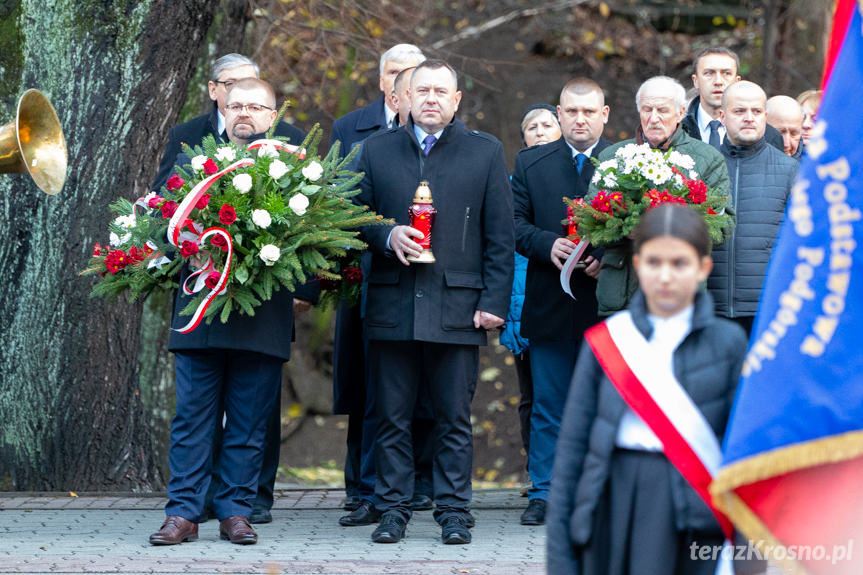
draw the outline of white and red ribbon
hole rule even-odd
[[[267,146],[273,147],[273,148],[295,154],[299,159],[305,159],[306,155],[306,150],[294,145],[288,144],[279,140],[267,139],[261,139],[253,142],[247,146],[247,150],[258,149]]]
[[[662,442],[664,454],[704,501],[716,517],[727,539],[726,546],[733,540],[734,527],[727,516],[714,506],[708,488],[721,464],[721,447],[712,428],[673,373],[670,362],[656,361],[649,344],[635,325],[629,311],[624,311],[589,329],[584,335],[603,369],[628,406],[635,412]],[[727,553],[723,552],[716,573],[733,573],[732,566]]]

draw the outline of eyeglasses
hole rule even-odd
[[[246,110],[251,113],[254,114],[260,113],[266,111],[272,111],[274,108],[269,107],[258,104],[245,104],[233,103],[226,106],[226,109],[234,113],[238,114]]]
[[[219,84],[223,84],[226,90],[230,90],[231,87],[235,84],[236,80],[226,80],[228,81],[215,80],[214,83]]]

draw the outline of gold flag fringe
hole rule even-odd
[[[734,491],[738,487],[807,468],[849,460],[863,455],[863,431],[856,431],[800,443],[759,454],[723,467],[709,487],[715,505],[727,515],[739,530],[751,540],[763,553],[765,546],[779,547],[784,545]],[[804,567],[786,553],[784,559],[777,561],[788,574],[809,575]]]

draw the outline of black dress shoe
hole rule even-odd
[[[406,521],[398,515],[389,513],[391,514],[385,514],[381,517],[380,524],[373,532],[371,538],[373,542],[380,543],[397,543],[404,537],[406,528]]]
[[[472,538],[468,527],[466,518],[461,516],[450,516],[443,520],[441,524],[442,532],[442,540],[444,544],[467,544],[471,542]]]
[[[360,507],[361,503],[362,503],[362,499],[357,496],[347,496],[343,505],[343,509],[347,511],[353,511]]]
[[[376,509],[372,503],[368,501],[363,501],[359,507],[348,515],[344,516],[339,519],[339,524],[343,526],[363,526],[377,523],[380,519],[382,513]]]
[[[264,508],[254,507],[249,517],[249,523],[254,524],[262,524],[269,523],[273,521],[272,516],[270,511]]]
[[[411,500],[410,504],[410,508],[415,511],[430,510],[434,508],[434,503],[432,499],[427,495],[423,494],[415,494]]]
[[[521,524],[533,526],[538,525],[545,525],[546,501],[538,499],[533,500],[530,500],[528,506],[521,516]]]

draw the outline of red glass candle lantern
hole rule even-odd
[[[422,253],[418,257],[408,256],[407,259],[412,262],[423,263],[430,263],[435,262],[435,258],[431,249],[431,233],[437,211],[433,206],[432,198],[429,186],[427,181],[422,181],[416,189],[413,203],[409,209],[410,221],[410,226],[418,230],[423,234],[423,238],[416,241],[423,247]]]

